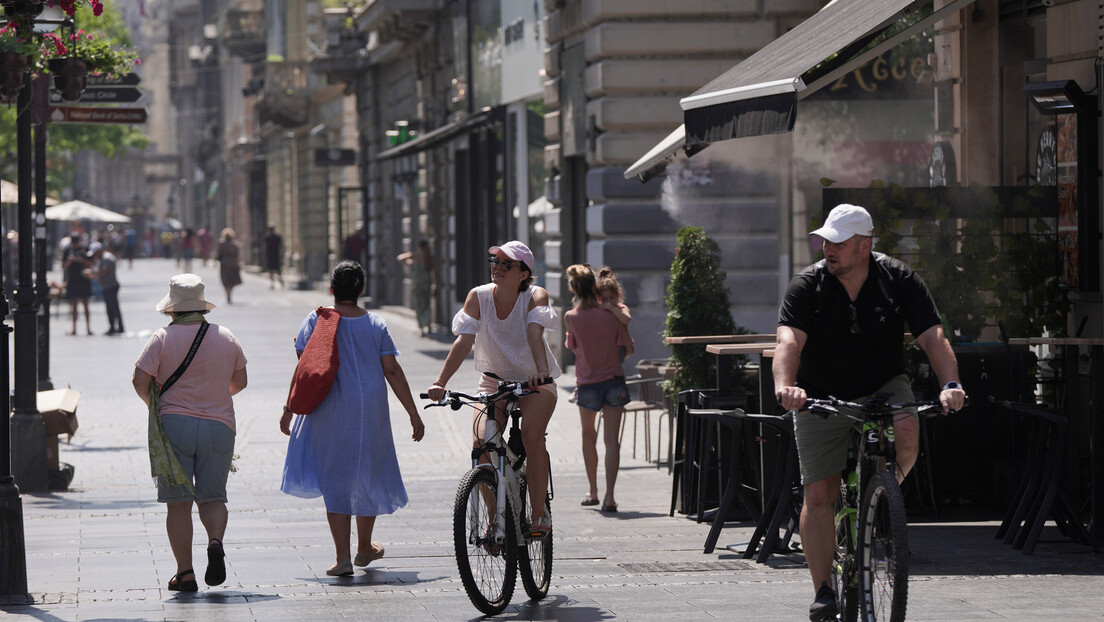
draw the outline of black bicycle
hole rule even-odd
[[[488,615],[500,613],[509,603],[513,594],[518,566],[526,593],[533,601],[545,598],[549,588],[553,557],[553,533],[535,534],[529,525],[531,515],[526,475],[526,458],[520,431],[520,397],[535,391],[518,382],[501,381],[493,394],[475,396],[447,390],[443,400],[425,407],[449,406],[455,411],[466,405],[477,409],[480,413],[474,420],[473,435],[483,440],[472,451],[472,467],[461,479],[455,500],[453,516],[454,540],[458,569],[466,592],[477,609]],[[498,420],[489,416],[500,402],[511,423],[509,438],[505,441]],[[550,474],[544,514],[551,521],[552,482]],[[428,394],[423,393],[420,398],[428,400]]]
[[[837,544],[832,568],[833,584],[840,601],[841,620],[852,622],[860,619],[864,622],[886,621],[901,622],[905,617],[908,596],[909,556],[905,503],[897,478],[894,418],[896,413],[913,408],[922,416],[932,416],[943,410],[939,401],[916,401],[890,404],[884,396],[874,396],[861,404],[832,398],[808,400],[804,409],[825,418],[832,416],[847,417],[861,424],[852,432],[847,465],[841,481],[840,501],[836,517]]]

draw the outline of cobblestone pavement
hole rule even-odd
[[[236,398],[238,471],[229,479],[230,519],[226,539],[228,578],[224,585],[186,596],[165,589],[175,570],[164,529],[164,508],[156,503],[145,446],[146,413],[129,385],[133,363],[150,332],[166,321],[152,309],[179,268],[170,260],[143,260],[119,269],[126,336],[108,337],[102,302],[92,301],[94,336],[69,336],[68,308],[53,313],[51,381],[80,391],[79,430],[60,455],[77,470],[69,492],[22,495],[31,603],[0,606],[0,617],[45,620],[304,620],[308,619],[463,620],[480,617],[463,592],[455,566],[450,523],[455,487],[469,460],[470,417],[444,409],[426,412],[427,436],[421,444],[410,442],[405,415],[392,397],[393,424],[410,505],[377,522],[375,537],[386,544],[388,556],[350,578],[330,578],[323,573],[334,561],[322,500],[306,501],[279,493],[286,439],[276,425],[295,360],[291,344],[302,317],[313,307],[330,302],[323,291],[270,290],[267,278],[251,273],[226,305],[215,265],[193,267],[207,281],[209,298],[219,305],[209,318],[234,330],[249,357],[249,387]],[[710,525],[668,514],[671,481],[667,471],[643,460],[642,436],[635,454],[627,431],[617,495],[622,511],[608,515],[578,505],[586,490],[575,407],[561,398],[548,432],[555,491],[555,561],[550,595],[541,602],[527,602],[521,587],[500,619],[565,621],[705,619],[804,620],[812,593],[802,555],[795,552],[758,565],[725,548],[704,556],[701,549]],[[935,522],[918,515],[910,528],[913,572],[909,603],[910,620],[1101,620],[1104,607],[1104,562],[1083,547],[1065,544],[1049,529],[1033,556],[1023,556],[994,540],[995,522]],[[412,316],[403,309],[380,309],[402,353],[399,359],[416,394],[436,376],[449,344],[448,338],[419,338]],[[721,544],[747,542],[754,526],[735,522],[721,533]],[[199,576],[203,574],[202,531],[197,519],[195,557]],[[469,364],[455,386],[475,386]],[[561,384],[562,398],[573,381],[567,376]],[[654,446],[660,425],[652,420]]]

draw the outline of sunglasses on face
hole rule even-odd
[[[511,270],[517,262],[511,260],[507,260],[499,259],[495,257],[488,258],[488,263],[491,268],[501,266],[502,270],[507,272]]]

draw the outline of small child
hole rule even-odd
[[[622,302],[623,294],[622,288],[612,270],[608,267],[603,267],[598,272],[597,279],[599,298],[602,302],[602,307],[611,312],[621,325],[621,333],[618,338],[618,345],[621,346],[620,353],[621,362],[634,353],[634,342],[628,330],[628,326],[632,319],[629,307]]]

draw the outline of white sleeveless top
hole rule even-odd
[[[550,330],[555,327],[556,314],[549,305],[536,307],[530,311],[529,306],[533,293],[532,288],[520,292],[517,302],[506,319],[498,319],[493,298],[495,284],[489,283],[476,288],[480,311],[480,319],[476,320],[461,309],[455,316],[452,323],[453,334],[474,334],[476,338],[473,349],[475,368],[484,373],[493,373],[503,379],[517,381],[525,380],[537,374],[537,368],[526,338],[527,326],[533,323],[539,324]],[[544,346],[549,374],[552,378],[558,378],[562,373],[545,339]]]

